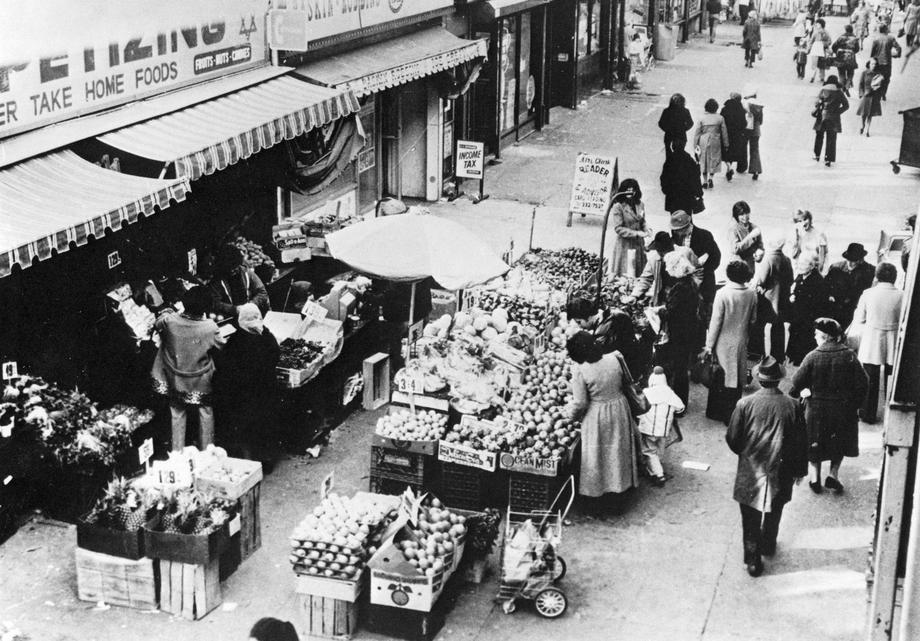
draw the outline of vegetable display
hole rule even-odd
[[[259,245],[252,241],[241,236],[234,240],[233,244],[242,252],[243,256],[244,264],[254,269],[263,265],[273,270],[276,266],[274,262],[264,251]]]
[[[405,560],[421,574],[432,577],[451,567],[453,556],[457,548],[465,539],[467,531],[466,526],[466,517],[446,509],[437,498],[426,497],[419,506],[418,517],[415,523],[410,520],[394,541],[397,549],[401,551]]]
[[[301,339],[287,338],[280,345],[280,355],[279,366],[294,369],[306,369],[311,366],[318,360],[322,359],[325,351],[328,349],[328,345],[322,343]]]

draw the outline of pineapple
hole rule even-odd
[[[196,522],[198,521],[199,505],[198,499],[196,495],[190,492],[185,492],[178,495],[176,505],[174,525],[178,533],[188,534],[195,533]]]
[[[119,529],[126,529],[126,523],[131,515],[132,509],[130,505],[131,495],[137,496],[130,487],[129,481],[122,477],[116,477],[109,482],[102,499],[101,520],[106,522],[111,527]]]
[[[173,491],[164,491],[161,496],[157,506],[162,513],[162,517],[161,528],[163,532],[175,533],[179,532],[175,522],[176,518],[177,500],[177,496]]]

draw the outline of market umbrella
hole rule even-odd
[[[430,215],[407,213],[369,219],[325,236],[330,255],[357,270],[384,279],[398,281],[413,281],[412,303],[416,282],[430,276],[442,287],[452,290],[468,288],[504,274],[509,268],[486,243],[457,223]],[[410,325],[414,308],[410,313]]]

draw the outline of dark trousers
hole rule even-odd
[[[710,14],[708,17],[709,29],[709,34],[710,42],[714,41],[715,33],[715,28],[718,21],[718,14]]]
[[[853,87],[854,69],[847,67],[837,66],[838,74],[838,79],[841,86],[846,90]]]
[[[778,321],[771,324],[770,335],[771,348],[770,353],[779,363],[784,363],[786,358],[785,347],[785,326],[783,322]]]
[[[804,78],[805,76],[806,62],[796,63],[796,70],[798,78]]]
[[[739,8],[739,14],[740,22],[743,26],[747,18],[750,10],[750,5],[740,5]]]
[[[656,360],[665,370],[670,386],[681,400],[687,405],[689,396],[689,363],[694,350],[689,343],[677,344],[670,342],[659,347]]]
[[[737,403],[742,398],[744,381],[738,381],[739,385],[737,388],[727,388],[724,384],[724,370],[714,378],[710,386],[707,398],[706,417],[718,421],[728,425],[729,421]]]
[[[890,82],[892,70],[892,65],[890,64],[878,64],[876,68],[877,72],[881,74],[883,78],[882,84],[880,88],[880,94],[882,98],[886,98],[887,94],[887,90]]]
[[[761,554],[765,549],[768,553],[775,549],[778,532],[784,505],[784,501],[774,500],[770,512],[765,513],[744,504],[739,504],[742,518],[743,539],[745,546],[745,563],[758,561]],[[750,554],[757,555],[754,559],[750,558]]]
[[[877,418],[878,400],[880,392],[887,381],[887,377],[891,374],[892,370],[891,366],[885,366],[885,375],[886,381],[881,380],[881,365],[865,364],[863,366],[869,379],[868,391],[860,413],[863,420],[867,422],[875,422]]]
[[[757,53],[757,49],[749,46],[745,46],[745,61],[748,65],[752,65],[756,58]]]
[[[826,136],[825,161],[832,162],[836,162],[836,150],[837,132],[832,130],[820,130],[815,132],[814,151],[814,156],[820,158],[822,147],[824,143],[825,134]]]

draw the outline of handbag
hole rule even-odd
[[[761,46],[757,51],[757,59],[759,60],[763,60],[763,47]]]
[[[639,386],[634,380],[622,354],[618,351],[614,352],[621,367],[623,375],[623,379],[622,390],[630,407],[630,411],[633,417],[637,417],[650,411],[651,405],[644,393]]]
[[[862,335],[865,325],[861,323],[856,323],[854,322],[846,329],[845,334],[846,343],[849,348],[856,352],[859,350]]]
[[[824,106],[822,101],[818,102],[811,113],[812,117],[817,119],[822,117]]]
[[[709,389],[718,378],[720,374],[724,374],[714,354],[710,352],[703,351],[696,357],[691,365],[690,373],[690,377],[693,382],[701,384]]]
[[[691,208],[693,214],[697,214],[703,212],[705,209],[705,203],[702,195],[694,196],[694,200]]]

